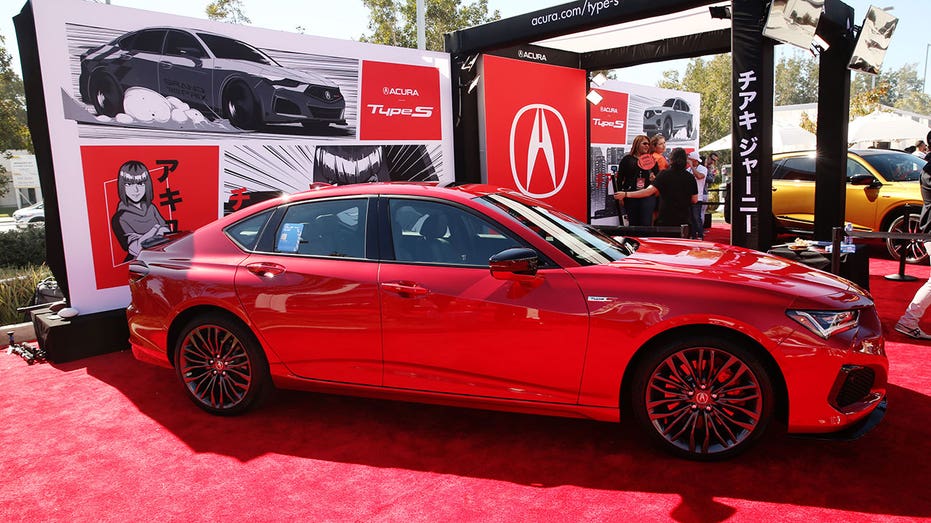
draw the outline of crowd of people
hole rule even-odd
[[[651,138],[645,135],[638,135],[633,139],[630,153],[624,156],[620,162],[615,180],[614,195],[627,218],[628,226],[677,226],[687,224],[692,239],[704,239],[704,217],[708,206],[700,202],[707,202],[709,188],[717,179],[717,153],[712,153],[705,159],[694,151],[687,153],[683,148],[675,148],[666,156],[666,138],[660,133]]]

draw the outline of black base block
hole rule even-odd
[[[79,316],[68,319],[62,318],[47,309],[39,309],[31,313],[39,347],[45,351],[47,360],[54,363],[62,363],[102,354],[129,349],[129,334],[125,309],[120,309]]]

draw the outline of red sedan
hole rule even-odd
[[[199,407],[216,414],[237,414],[257,404],[273,386],[609,421],[631,418],[666,450],[693,459],[723,459],[753,444],[775,418],[791,432],[855,438],[876,424],[884,413],[888,365],[880,322],[869,294],[846,279],[748,249],[687,240],[611,238],[539,202],[510,191],[484,186],[447,188],[417,184],[364,184],[323,188],[264,202],[142,252],[130,266],[132,301],[128,314],[135,357],[174,368],[187,393]]]

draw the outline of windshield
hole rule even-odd
[[[675,99],[669,99],[665,101],[663,105],[665,107],[673,107],[675,102]]]
[[[216,58],[223,59],[241,60],[270,65],[278,65],[276,62],[259,50],[243,42],[221,36],[204,33],[198,33],[198,35],[204,42]]]
[[[628,239],[620,241],[606,235],[592,227],[556,210],[536,205],[530,200],[519,201],[501,192],[480,197],[478,201],[516,220],[558,249],[571,257],[582,265],[593,265],[602,264],[621,259],[634,253],[638,245],[635,241]]]
[[[889,151],[877,153],[869,152],[864,152],[861,156],[869,163],[888,181],[918,181],[921,171],[926,163],[923,159],[911,154],[900,152]]]

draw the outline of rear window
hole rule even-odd
[[[248,251],[254,250],[264,227],[273,211],[269,210],[247,218],[225,229],[226,234],[236,243],[242,248]]]

